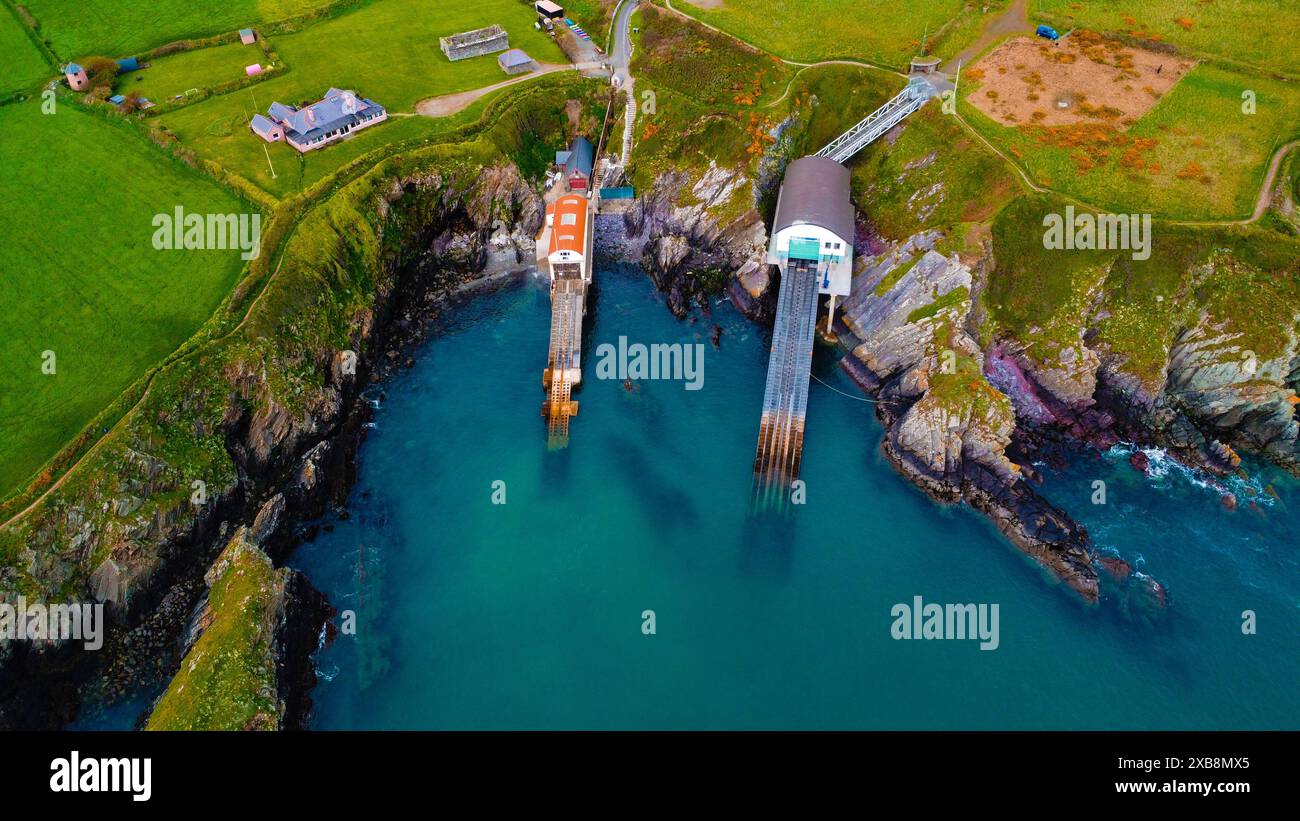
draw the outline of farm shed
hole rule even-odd
[[[241,43],[246,44],[253,44],[257,38],[256,32],[250,28],[240,29],[239,34]]]
[[[511,49],[498,56],[498,65],[508,74],[519,74],[533,71],[538,68],[537,63],[521,49]]]
[[[564,17],[564,12],[563,8],[550,0],[539,0],[535,5],[535,10],[540,17],[546,19],[558,19]]]
[[[440,47],[449,60],[456,61],[505,50],[509,48],[508,35],[500,25],[494,24],[483,28],[439,38]]]
[[[125,73],[139,70],[140,66],[137,58],[133,56],[115,60],[119,73]]]

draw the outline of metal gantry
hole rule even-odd
[[[827,157],[837,162],[843,163],[921,107],[933,93],[933,88],[926,80],[914,79],[900,93],[817,152],[815,156]]]
[[[813,349],[818,298],[818,275],[816,263],[792,259],[783,274],[779,292],[754,468],[756,507],[761,509],[784,503],[792,482],[799,473]]]
[[[567,443],[570,417],[576,415],[578,403],[571,399],[576,375],[580,372],[580,353],[583,315],[585,306],[586,284],[580,275],[576,277],[559,276],[553,281],[552,296],[552,316],[547,368],[544,374],[544,387],[548,397],[542,408],[543,415],[547,417],[548,446],[552,448],[564,447]]]

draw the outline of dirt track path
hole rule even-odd
[[[538,70],[491,85],[468,91],[444,95],[423,100],[416,104],[416,113],[424,116],[437,118],[452,115],[467,108],[480,98],[495,91],[551,73],[568,70],[595,70],[602,66],[598,63],[580,63],[576,64],[542,64]]]
[[[1027,0],[1015,0],[1008,9],[987,23],[977,40],[941,67],[942,71],[951,75],[957,71],[957,67],[970,62],[991,44],[1007,35],[1017,33],[1032,33],[1033,29],[1029,25],[1027,15]]]

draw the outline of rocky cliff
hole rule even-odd
[[[964,501],[987,515],[1007,538],[1089,602],[1099,599],[1099,580],[1092,563],[1088,534],[1064,513],[1039,496],[1007,452],[1017,422],[1011,401],[984,378],[985,356],[971,331],[973,272],[955,255],[946,257],[933,249],[937,234],[921,234],[866,263],[842,309],[842,339],[858,341],[842,366],[862,387],[877,398],[877,413],[887,429],[882,449],[900,472],[934,499],[949,503]]]
[[[298,572],[284,567],[277,570],[258,542],[266,534],[255,527],[239,529],[203,577],[208,591],[195,620],[195,627],[176,675],[153,708],[146,727],[151,730],[255,730],[302,729],[311,703],[306,693],[316,682],[310,656],[317,646],[320,627],[332,613],[328,603]]]
[[[678,318],[684,317],[692,305],[708,305],[707,295],[726,290],[736,305],[752,318],[770,320],[776,304],[767,266],[763,261],[768,237],[764,223],[753,203],[750,180],[744,171],[713,165],[695,181],[685,172],[676,171],[660,175],[652,189],[637,199],[633,207],[623,215],[616,246],[607,247],[607,253],[631,260],[639,260],[659,289],[666,294],[669,307]]]

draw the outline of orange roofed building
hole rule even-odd
[[[591,219],[588,198],[578,194],[566,194],[547,206],[546,221],[550,236],[547,257],[550,266],[553,284],[556,279],[579,278],[589,284],[591,280],[591,246],[592,242]]]

